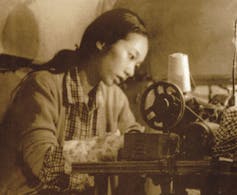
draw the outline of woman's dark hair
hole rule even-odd
[[[89,25],[85,31],[81,41],[80,46],[78,50],[81,57],[84,58],[94,54],[97,50],[96,46],[96,42],[99,41],[109,46],[121,39],[124,39],[128,33],[137,33],[149,37],[144,23],[140,17],[135,13],[127,9],[121,8],[116,8],[118,9],[113,9],[102,14],[97,18]]]

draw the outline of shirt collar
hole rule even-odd
[[[81,79],[79,75],[79,71],[77,67],[70,69],[66,74],[66,80],[65,78],[66,88],[66,98],[68,103],[71,104],[81,103],[85,103],[83,89],[81,83]],[[98,87],[99,85],[94,88],[91,91],[89,95],[90,102],[90,106],[92,109],[97,107],[101,105],[98,105],[101,104],[101,92],[98,93],[99,90],[100,92],[100,87]],[[97,103],[99,102],[99,104]],[[98,100],[99,98],[99,101]]]
[[[65,85],[66,83],[66,96],[68,103],[73,104],[80,103],[84,102],[84,95],[80,79],[77,68],[71,68],[66,74]]]

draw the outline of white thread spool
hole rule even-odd
[[[192,91],[191,90],[190,74],[189,67],[188,57],[186,54],[180,53],[174,53],[168,56],[168,81],[177,85],[184,93]]]

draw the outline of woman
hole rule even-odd
[[[103,14],[90,24],[84,34],[79,48],[73,54],[70,60],[74,64],[66,64],[58,69],[52,61],[47,64],[51,71],[36,71],[28,75],[21,84],[7,113],[4,122],[3,136],[4,149],[1,153],[3,161],[1,167],[1,194],[32,194],[36,193],[43,194],[50,194],[61,193],[70,194],[72,191],[89,195],[95,193],[94,178],[88,175],[74,174],[70,172],[71,158],[68,148],[74,147],[75,151],[80,151],[81,141],[90,139],[94,137],[105,137],[108,133],[112,134],[119,131],[123,133],[133,126],[139,128],[129,107],[128,101],[125,95],[117,85],[134,75],[135,68],[140,66],[148,53],[148,37],[144,24],[136,14],[126,9],[114,9]],[[103,190],[96,193],[106,194]],[[74,144],[76,140],[79,144]]]

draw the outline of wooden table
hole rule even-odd
[[[132,174],[162,175],[166,175],[171,177],[173,182],[173,189],[169,190],[171,194],[181,195],[184,194],[184,189],[189,185],[190,178],[197,178],[193,185],[201,190],[202,194],[207,195],[217,194],[221,191],[226,191],[225,186],[220,191],[220,184],[222,179],[225,178],[236,181],[237,175],[237,166],[232,163],[226,162],[214,162],[211,160],[196,160],[198,161],[190,160],[183,160],[163,159],[165,160],[149,161],[125,161],[107,162],[85,163],[77,163],[72,165],[72,170],[77,171],[81,173],[96,174],[109,175]],[[227,186],[228,188],[231,186]]]

